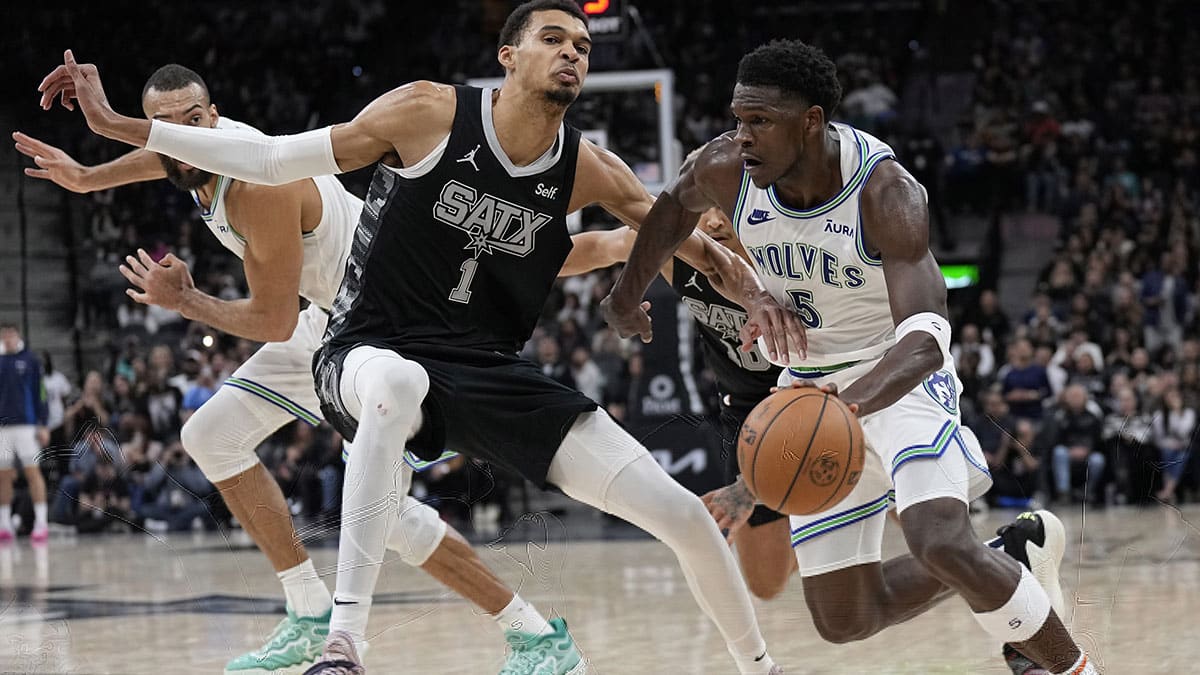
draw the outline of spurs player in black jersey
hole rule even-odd
[[[82,71],[68,51],[64,60],[73,95],[96,133],[173,157],[198,168],[250,182],[277,183],[356,169],[378,162],[323,349],[314,361],[324,416],[353,441],[347,471],[335,606],[324,660],[310,672],[365,673],[357,655],[396,500],[393,469],[401,460],[395,438],[409,438],[408,448],[430,458],[447,447],[494,462],[643,527],[674,550],[698,603],[719,628],[740,673],[781,672],[766,652],[743,580],[703,502],[673,481],[643,448],[591,401],[543,376],[539,369],[517,357],[571,246],[563,216],[588,204],[601,205],[627,224],[637,226],[654,201],[623,162],[584,140],[562,120],[587,75],[590,44],[585,15],[573,1],[536,0],[513,11],[500,35],[498,58],[507,75],[500,90],[484,90],[422,82],[402,86],[373,101],[350,123],[286,137],[255,137],[232,130],[165,125],[117,115],[106,102],[96,70]],[[693,264],[740,303],[775,354],[804,349],[803,326],[767,295],[746,264],[710,240]],[[578,663],[578,656],[547,651],[546,672],[566,672],[557,657]]]
[[[734,483],[739,474],[736,457],[737,438],[741,425],[750,412],[776,386],[781,368],[770,363],[756,346],[745,351],[738,333],[747,320],[746,311],[723,296],[702,272],[676,256],[660,269],[660,275],[671,284],[694,317],[699,330],[705,363],[716,377],[720,402],[719,428],[726,485]],[[789,543],[790,532],[787,517],[760,504],[754,505],[752,497],[743,491],[715,490],[702,498],[714,514],[753,509],[747,518],[728,521],[728,538],[736,547],[741,569],[751,593],[764,600],[779,596],[797,565]],[[626,261],[636,238],[636,231],[624,227],[612,230],[580,233],[572,237],[574,245],[560,276],[572,276]],[[744,259],[748,257],[729,220],[721,210],[713,208],[701,215],[696,228]],[[727,500],[745,500],[745,504],[731,503]]]

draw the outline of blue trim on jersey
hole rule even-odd
[[[885,494],[870,502],[843,511],[802,526],[791,531],[791,542],[793,547],[817,537],[885,512],[888,508],[889,500],[889,495]]]
[[[770,185],[766,190],[769,200],[780,212],[789,217],[801,219],[809,219],[823,215],[832,211],[846,201],[857,189],[860,184],[867,159],[868,144],[857,131],[851,127],[851,131],[856,138],[860,164],[858,168],[850,179],[845,184],[840,193],[826,203],[808,210],[788,208],[777,197],[774,184]]]
[[[914,445],[903,448],[895,455],[892,461],[891,474],[893,480],[898,469],[910,460],[919,459],[939,459],[948,447],[950,442],[958,432],[958,427],[954,420],[947,420],[942,426],[931,443]]]
[[[863,222],[860,199],[858,209],[858,223],[855,232],[856,249],[862,262],[871,266],[882,266],[882,259],[873,257],[866,251],[863,234]],[[864,189],[874,171],[883,160],[896,158],[892,152],[882,151],[871,156],[867,161],[870,165],[863,182]]]
[[[284,395],[259,383],[243,377],[235,377],[231,376],[224,381],[223,386],[230,386],[245,391],[261,398],[284,410],[289,414],[315,427],[320,425],[322,418],[314,414]]]
[[[962,437],[961,428],[957,428],[954,434],[954,438],[964,456],[971,465],[978,469],[990,478],[991,476],[989,469],[985,466],[980,465],[972,458]]]

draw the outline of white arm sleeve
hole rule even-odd
[[[225,127],[214,129],[162,122],[154,120],[146,146],[147,150],[169,156],[203,170],[251,183],[278,185],[309,177],[341,173],[333,154],[330,127],[284,136],[267,136],[249,128]]]

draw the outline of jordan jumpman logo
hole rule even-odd
[[[685,284],[685,288],[690,286],[695,288],[699,291],[703,291],[702,287],[699,284],[697,279],[698,275],[698,272],[694,272],[690,280]]]
[[[469,162],[478,173],[479,169],[475,161],[475,156],[482,145],[477,144],[474,149],[470,151],[460,159],[456,160],[457,163]]]

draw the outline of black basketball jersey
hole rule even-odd
[[[757,347],[747,353],[740,350],[739,331],[748,319],[747,312],[716,291],[705,276],[678,258],[674,258],[672,285],[698,323],[705,361],[716,377],[720,392],[740,399],[757,401],[765,397],[776,383],[781,369],[771,364]]]
[[[515,167],[503,152],[492,125],[490,90],[456,85],[457,105],[453,125],[442,155],[431,169],[420,163],[401,171],[379,163],[374,175],[355,236],[344,279],[334,304],[326,339],[332,347],[366,343],[397,345],[418,342],[514,353],[528,340],[554,281],[572,245],[564,220],[573,190],[580,132],[564,124],[548,153],[527,167]]]

